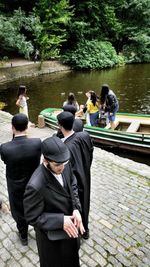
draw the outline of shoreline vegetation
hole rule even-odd
[[[52,60],[44,61],[43,60],[42,65],[40,61],[35,62],[33,61],[22,59],[18,58],[20,59],[14,59],[6,61],[0,61],[0,83],[3,83],[11,81],[24,77],[38,76],[39,75],[48,74],[56,72],[65,71],[71,71],[71,68],[57,60]]]
[[[150,63],[150,37],[149,39],[150,4],[150,0],[122,1],[104,1],[90,0],[86,1],[62,0],[51,1],[46,0],[20,1],[19,0],[11,1],[1,0],[0,5],[0,59],[4,61],[16,57],[24,57],[25,59],[46,61],[51,59],[62,60],[63,63],[72,67],[78,70],[90,70],[110,68],[116,66],[133,63]]]

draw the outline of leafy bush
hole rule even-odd
[[[8,50],[14,51],[18,51],[18,53],[22,54],[27,58],[29,58],[31,53],[33,52],[33,46],[31,41],[28,41],[26,37],[22,32],[23,29],[27,29],[25,28],[28,27],[29,21],[28,23],[28,18],[26,18],[25,13],[20,9],[16,10],[15,9],[13,16],[5,16],[1,14],[0,17],[0,48],[5,51],[10,51]]]
[[[137,34],[136,36],[132,37],[132,41],[134,42],[129,45],[125,45],[123,51],[125,57],[125,61],[128,63],[133,63],[150,62],[150,37],[144,34]]]
[[[80,69],[100,69],[109,67],[113,67],[115,65],[123,64],[124,60],[122,56],[118,56],[116,53],[115,49],[113,47],[110,42],[104,41],[99,41],[95,40],[91,41],[86,40],[79,43],[78,43],[76,48],[73,50],[69,50],[62,56],[63,60],[63,62],[68,64],[75,68]]]

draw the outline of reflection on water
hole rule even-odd
[[[79,103],[84,103],[86,100],[85,92],[90,89],[95,90],[99,96],[101,85],[107,82],[116,94],[119,100],[120,110],[121,112],[144,113],[150,113],[150,64],[138,64],[136,65],[130,65],[112,69],[106,70],[86,72],[69,72],[65,73],[63,72],[55,74],[44,75],[37,77],[26,78],[2,85],[0,85],[0,101],[6,102],[8,106],[4,109],[13,114],[17,112],[17,107],[15,106],[17,90],[19,84],[25,84],[28,89],[28,94],[30,98],[29,103],[28,101],[29,109],[30,119],[35,122],[37,121],[37,116],[41,110],[47,107],[60,107],[67,96],[69,92],[74,92]]]
[[[52,107],[61,107],[69,92],[74,92],[79,103],[80,104],[85,103],[86,99],[85,93],[89,90],[95,90],[99,96],[101,85],[105,83],[109,84],[118,97],[119,103],[119,112],[141,113],[150,114],[150,64],[134,64],[116,68],[98,71],[94,71],[86,72],[82,71],[63,72],[35,77],[20,79],[16,81],[1,85],[0,86],[0,101],[7,103],[7,106],[3,109],[14,115],[18,110],[15,104],[18,86],[21,84],[25,84],[28,89],[28,94],[30,98],[28,102],[29,110],[30,120],[36,123],[38,115],[43,108]]]

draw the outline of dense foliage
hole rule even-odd
[[[72,13],[70,10],[69,5],[69,1],[67,0],[54,1],[44,0],[39,0],[39,1],[34,10],[34,14],[39,17],[38,34],[35,35],[36,44],[39,48],[42,60],[45,59],[54,58],[59,57],[61,44],[67,40],[66,37],[67,34],[65,25],[66,26],[67,25],[71,17]]]
[[[150,0],[87,0],[83,1],[71,0],[9,0],[0,0],[0,57],[13,56],[17,54],[23,55],[28,58],[33,56],[35,49],[38,49],[41,60],[61,57],[65,63],[77,68],[103,68],[133,62],[150,62]]]
[[[63,55],[63,59],[65,63],[69,63],[72,66],[79,69],[98,69],[103,68],[112,67],[115,65],[120,65],[124,63],[124,60],[122,56],[118,56],[114,48],[111,44],[110,42],[104,41],[99,41],[95,40],[91,41],[86,40],[84,41],[80,41],[77,45],[76,49],[74,50],[70,50],[66,51],[65,55]]]
[[[1,53],[7,56],[8,54],[12,52],[19,51],[19,53],[23,55],[27,58],[31,57],[30,56],[33,52],[34,48],[31,40],[28,40],[27,35],[28,34],[33,33],[34,35],[36,24],[37,26],[37,19],[33,16],[31,15],[27,17],[25,16],[25,12],[23,11],[19,8],[19,9],[14,11],[12,15],[13,16],[5,16],[1,14],[0,17],[0,39]],[[26,34],[22,33],[25,32]]]

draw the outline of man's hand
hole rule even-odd
[[[69,235],[69,237],[77,238],[78,236],[78,230],[73,221],[74,220],[74,216],[64,216],[64,224],[63,228],[65,232]]]
[[[74,210],[73,213],[73,218],[74,224],[80,232],[82,235],[85,231],[85,230],[83,226],[82,219],[79,211],[78,210]]]

